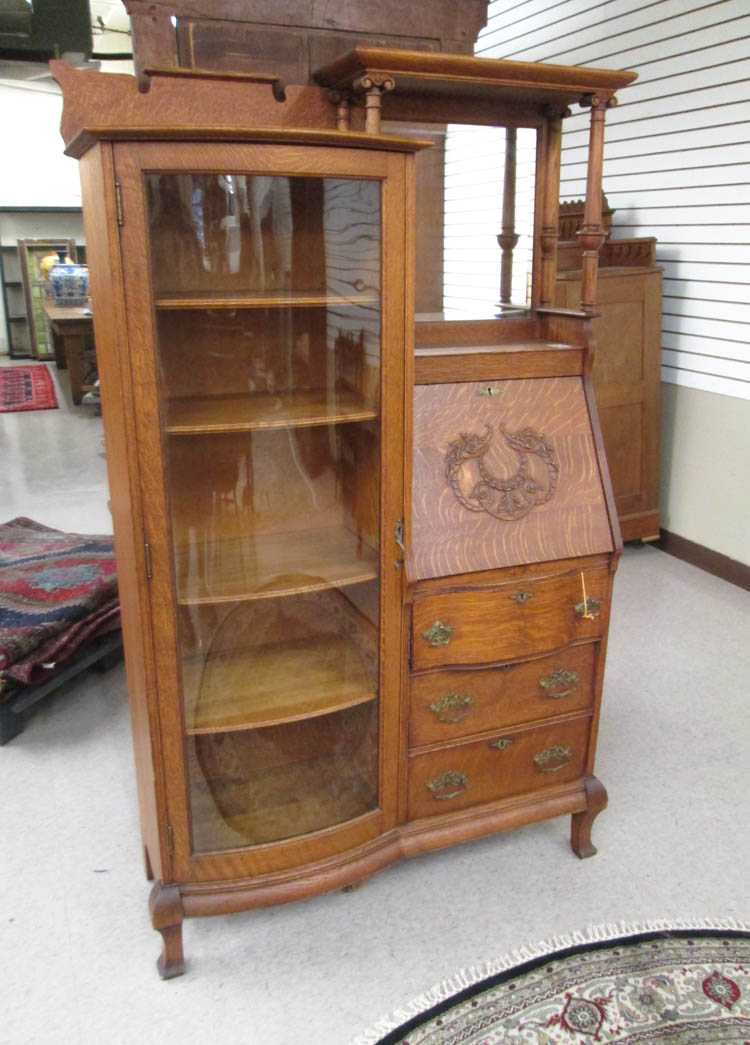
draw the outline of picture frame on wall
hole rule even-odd
[[[53,338],[44,309],[46,286],[46,280],[40,264],[44,258],[53,253],[64,250],[68,256],[75,260],[77,256],[75,238],[59,238],[57,239],[21,239],[17,241],[22,283],[27,315],[29,343],[33,357],[40,360],[51,360],[54,356]]]

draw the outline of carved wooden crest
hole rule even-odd
[[[508,432],[502,425],[497,427],[507,447],[516,453],[518,468],[510,477],[498,478],[486,466],[485,457],[492,445],[493,437],[492,425],[486,424],[484,433],[463,433],[450,444],[445,459],[447,481],[460,503],[470,511],[487,513],[500,520],[509,521],[522,519],[534,508],[549,501],[555,492],[559,471],[559,465],[552,445],[544,436],[527,427],[515,433]]]

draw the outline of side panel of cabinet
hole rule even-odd
[[[126,310],[118,233],[114,167],[112,147],[103,143],[88,152],[80,161],[84,214],[92,294],[96,302],[94,321],[105,430],[105,445],[118,570],[118,581],[142,830],[147,857],[147,870],[166,881],[170,877],[169,855],[160,828],[166,818],[163,776],[161,772],[160,734],[151,631],[140,484],[140,468],[131,359],[126,337]]]
[[[407,313],[404,272],[405,184],[408,157],[358,150],[287,147],[168,145],[116,145],[115,154],[125,217],[122,238],[127,305],[127,323],[144,508],[144,527],[151,549],[153,578],[150,584],[163,764],[167,782],[168,821],[172,830],[175,852],[174,878],[181,881],[207,881],[278,872],[319,861],[372,840],[395,823],[400,712],[399,652],[401,644],[401,577],[394,538],[396,525],[403,512],[403,449],[404,347]],[[190,806],[186,776],[185,713],[182,707],[176,614],[177,580],[173,564],[169,500],[166,487],[166,451],[163,443],[154,304],[144,172],[212,172],[218,169],[268,175],[378,179],[382,185],[382,309],[380,533],[380,807],[340,825],[268,844],[195,854],[190,832]]]

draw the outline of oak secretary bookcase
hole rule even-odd
[[[361,48],[319,75],[323,87],[287,87],[272,77],[141,69],[140,79],[81,72],[53,63],[65,97],[62,131],[69,154],[80,158],[147,874],[152,879],[151,920],[164,939],[159,969],[165,978],[183,972],[182,919],[283,902],[354,883],[395,859],[562,813],[573,814],[573,849],[591,856],[590,827],[607,794],[592,774],[612,578],[620,543],[589,381],[603,113],[614,91],[633,75]],[[415,155],[429,142],[380,131],[381,109],[393,120],[472,119],[478,109],[538,129],[536,268],[532,308],[502,310],[488,320],[414,320]],[[585,230],[583,310],[552,307],[561,120],[566,104],[583,93],[593,107],[591,185]]]

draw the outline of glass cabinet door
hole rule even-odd
[[[344,823],[378,807],[379,720],[381,369],[381,183],[373,179],[258,175],[227,173],[146,173],[145,184],[152,286],[155,298],[160,420],[169,508],[193,852],[198,853],[247,847],[291,838]]]

